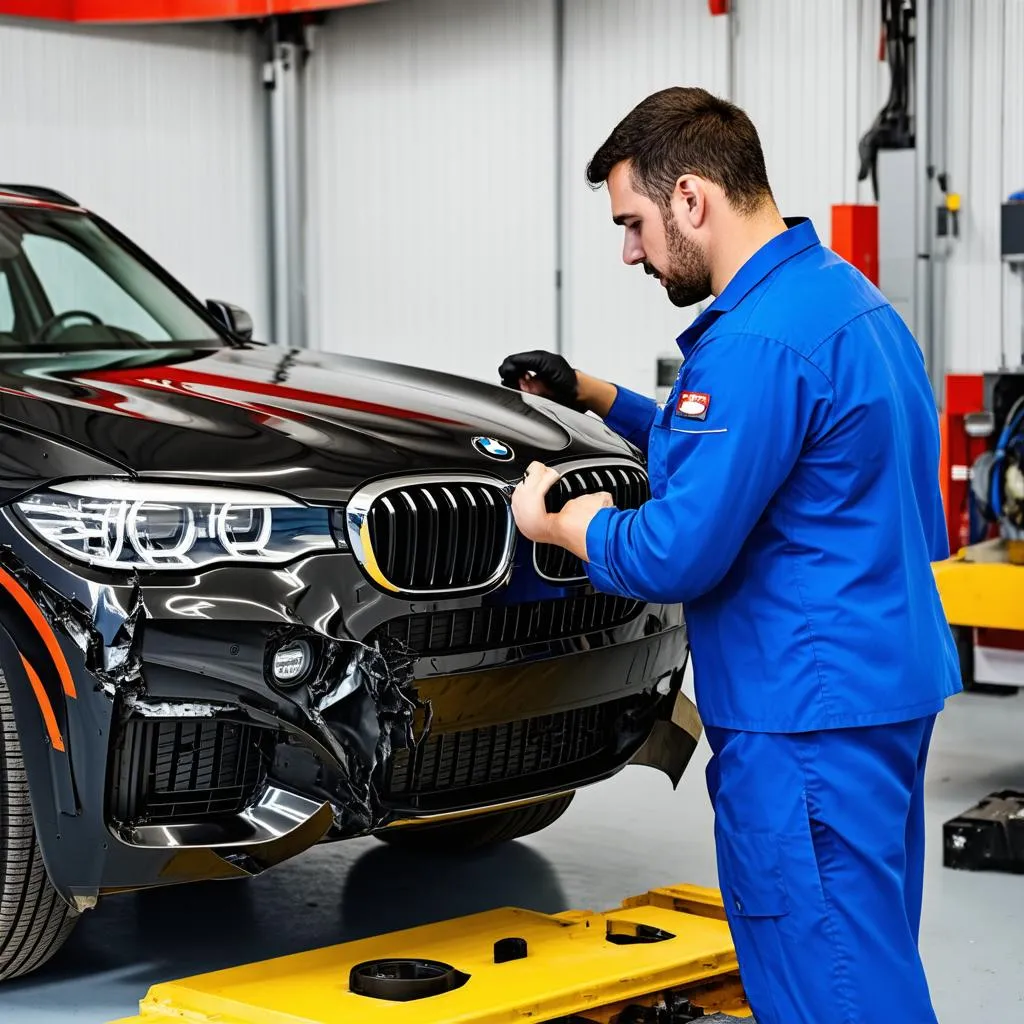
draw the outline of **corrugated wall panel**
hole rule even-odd
[[[859,139],[870,126],[884,102],[888,87],[887,67],[877,60],[880,24],[877,0],[739,0],[736,63],[737,102],[748,111],[760,131],[776,199],[784,216],[810,216],[824,244],[830,244],[831,206],[838,203],[873,202],[870,182],[857,183]]]
[[[670,305],[660,285],[639,267],[626,267],[621,261],[622,231],[611,223],[607,192],[592,193],[585,179],[586,163],[621,118],[649,93],[673,85],[699,85],[721,95],[727,91],[727,19],[710,17],[706,0],[567,0],[565,80],[565,167],[564,320],[566,356],[577,366],[646,393],[654,393],[656,356],[675,351],[674,339],[693,318],[694,310],[680,310]]]
[[[809,215],[824,241],[828,241],[830,205],[842,199],[854,126],[848,123],[846,96],[852,73],[847,35],[846,4],[841,0],[819,0],[811,5],[802,0],[741,0],[738,10],[737,63],[737,102],[747,110],[760,131],[776,200],[784,216]]]
[[[947,354],[949,372],[978,372],[998,368],[1004,345],[1009,365],[1020,363],[1020,333],[1021,277],[1010,272],[1000,261],[1000,207],[1010,191],[1024,187],[1024,75],[1019,66],[1024,47],[1024,0],[966,0],[952,7],[949,139],[953,189],[963,194],[959,239],[950,243],[946,277]]]
[[[3,106],[0,181],[44,184],[66,191],[123,230],[201,297],[218,297],[250,308],[262,336],[269,330],[268,275],[265,205],[263,103],[258,52],[253,34],[217,26],[90,29],[0,19],[0,96]]]
[[[307,83],[309,105],[311,250],[310,254],[311,332],[315,348],[401,360],[495,380],[498,363],[509,351],[553,345],[555,333],[554,245],[555,177],[555,20],[552,0],[521,0],[515,3],[479,3],[472,0],[393,0],[385,4],[337,12],[318,36]]]

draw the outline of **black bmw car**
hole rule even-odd
[[[610,491],[619,507],[637,507],[649,492],[638,452],[595,419],[508,389],[421,369],[258,344],[245,313],[222,302],[201,303],[114,228],[62,195],[34,187],[0,186],[0,979],[26,974],[53,955],[79,916],[104,896],[151,886],[254,875],[318,843],[371,834],[413,850],[461,850],[534,833],[562,815],[576,790],[636,763],[658,767],[678,782],[700,735],[696,712],[680,688],[688,650],[682,610],[596,594],[574,555],[527,542],[515,529],[509,496],[534,458],[561,470],[551,506],[587,491]]]

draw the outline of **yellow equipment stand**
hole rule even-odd
[[[153,986],[140,1004],[141,1015],[110,1024],[362,1024],[386,1022],[425,1024],[494,1024],[517,1021],[613,1022],[617,1020],[688,1021],[687,1001],[709,1016],[719,1012],[750,1018],[739,977],[737,961],[719,891],[687,886],[656,889],[625,901],[619,909],[602,913],[574,910],[552,916],[520,909],[502,909]],[[461,987],[409,1001],[390,1001],[351,990],[352,968],[375,961],[370,976],[395,974],[395,960],[439,962],[459,973]]]
[[[1024,630],[1024,566],[1017,559],[1017,552],[1004,540],[992,540],[963,548],[952,558],[932,565],[947,620],[953,626],[1019,630]]]

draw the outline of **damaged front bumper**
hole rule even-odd
[[[7,516],[0,560],[0,661],[13,695],[40,843],[51,879],[70,902],[86,908],[104,893],[183,881],[253,875],[321,841],[369,834],[396,823],[458,814],[536,799],[603,779],[631,762],[659,767],[676,783],[699,738],[700,725],[679,688],[687,653],[685,629],[677,609],[650,607],[623,625],[583,636],[484,651],[424,655],[380,627],[399,613],[419,614],[454,605],[408,604],[370,588],[349,555],[320,553],[279,571],[230,566],[178,579],[111,575],[60,562],[30,543]],[[311,663],[298,680],[281,683],[273,673],[274,653],[299,640],[308,647]]]

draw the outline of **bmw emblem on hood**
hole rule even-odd
[[[511,447],[495,438],[478,436],[473,438],[473,446],[481,453],[491,458],[501,461],[511,461],[514,457],[514,453]]]

